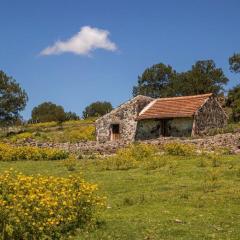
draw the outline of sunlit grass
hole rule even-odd
[[[106,170],[100,165],[105,165],[104,159],[79,160],[70,174],[82,175],[87,181],[99,184],[100,192],[108,198],[107,203],[108,207],[99,217],[99,225],[93,230],[80,232],[74,239],[124,239],[209,239],[239,239],[240,233],[240,218],[239,214],[240,194],[240,157],[231,155],[229,156],[218,156],[218,159],[213,160],[207,156],[172,156],[164,155],[164,164],[154,167],[146,167],[146,161],[138,161],[136,167],[126,170]],[[62,161],[42,161],[38,162],[26,161],[21,162],[0,162],[0,172],[10,168],[16,169],[26,174],[38,174],[58,176],[65,176],[69,175],[69,169],[64,165]],[[149,159],[151,165],[151,159]]]

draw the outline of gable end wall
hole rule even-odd
[[[150,103],[153,99],[148,97],[136,97],[136,99],[134,99],[128,103],[126,103],[113,110],[113,111],[105,115],[96,121],[96,129],[97,141],[101,142],[105,142],[110,140],[110,132],[111,124],[119,124],[120,126],[120,136],[121,140],[128,141],[133,141],[135,136],[136,131],[137,123],[136,119],[139,113],[146,105]]]
[[[210,97],[196,113],[194,117],[193,130],[192,135],[200,135],[206,133],[211,129],[216,128],[223,128],[227,123],[227,119],[228,119],[226,114],[220,105],[215,98],[211,97]]]

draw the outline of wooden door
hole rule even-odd
[[[120,138],[120,125],[118,124],[112,124],[111,127],[111,140],[114,141],[121,139]]]

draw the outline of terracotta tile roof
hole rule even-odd
[[[149,104],[140,112],[138,117],[137,120],[148,119],[174,118],[175,117],[189,117],[193,116],[195,112],[199,109],[212,94],[201,94],[203,95],[188,96],[178,97],[166,98],[162,98],[156,99]]]

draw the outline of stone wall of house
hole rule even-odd
[[[137,96],[131,100],[121,105],[120,106],[109,113],[100,118],[96,121],[96,136],[98,141],[101,142],[105,142],[110,140],[110,133],[111,125],[114,124],[119,124],[120,128],[120,138],[125,141],[133,141],[135,137],[137,123],[135,120],[141,110],[149,103],[153,100],[152,98],[144,96]]]
[[[193,123],[193,119],[191,118],[175,118],[169,121],[169,132],[170,136],[175,137],[187,137],[191,136]]]
[[[153,120],[155,119],[145,119],[147,120],[142,120],[138,121],[135,140],[155,139],[160,137],[162,133],[162,125],[161,121],[164,121],[160,119]],[[167,136],[178,137],[186,137],[191,136],[192,129],[193,123],[193,119],[191,118],[174,118],[166,121],[166,126]]]
[[[194,119],[193,130],[193,135],[203,134],[214,128],[222,128],[227,124],[227,120],[228,118],[226,114],[220,105],[215,99],[215,98],[210,97],[207,101],[198,111],[195,115]]]
[[[137,126],[135,140],[142,140],[158,138],[160,135],[161,127],[160,120],[148,119],[144,120],[141,120],[137,122]]]

